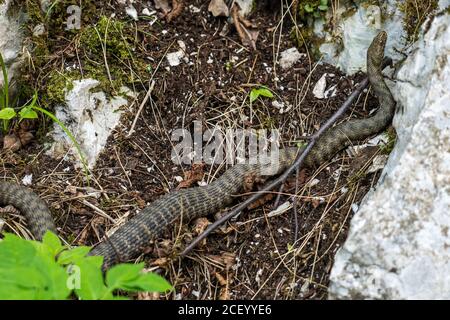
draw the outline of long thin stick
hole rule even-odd
[[[282,184],[289,176],[289,175],[300,167],[304,160],[315,144],[320,136],[334,124],[347,110],[362,91],[368,86],[369,82],[367,76],[356,88],[342,105],[321,127],[314,135],[312,135],[308,144],[304,150],[298,155],[295,161],[281,176],[269,183],[259,192],[252,195],[228,213],[212,224],[201,234],[190,243],[181,254],[183,256],[190,252],[193,248],[213,231],[228,220],[237,215],[251,204],[257,200],[266,193]],[[385,58],[382,68],[384,68],[392,63],[392,60]]]
[[[128,138],[134,133],[136,124],[141,113],[144,107],[151,95],[154,88],[155,82],[156,81],[152,81],[147,91],[146,95],[141,103],[139,108],[132,123],[130,130],[126,137]]]

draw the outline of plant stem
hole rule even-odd
[[[0,63],[2,70],[4,83],[3,84],[3,88],[2,88],[4,101],[3,102],[2,109],[8,107],[9,105],[9,91],[8,93],[9,87],[8,80],[8,76],[5,64],[1,52],[0,55]],[[8,120],[4,118],[3,123],[3,130],[5,133],[8,129]]]

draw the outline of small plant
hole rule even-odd
[[[250,101],[251,104],[259,98],[260,96],[265,97],[272,98],[274,97],[272,92],[267,88],[263,86],[255,88],[252,88],[249,95]]]
[[[328,11],[328,0],[321,0],[315,3],[313,2],[302,5],[305,12],[305,13],[313,15],[315,18],[319,18],[322,14]]]
[[[45,234],[42,242],[25,240],[15,235],[6,233],[0,244],[0,299],[53,300],[61,300],[75,297],[84,300],[96,300],[127,299],[127,296],[120,295],[121,291],[134,292],[166,292],[172,289],[171,285],[162,277],[153,273],[142,273],[144,264],[119,264],[109,269],[104,276],[101,269],[103,257],[97,256],[86,256],[91,249],[90,247],[81,246],[70,249],[62,244],[58,237],[50,231]]]
[[[35,90],[33,97],[30,102],[18,107],[19,112],[17,113],[15,109],[9,104],[9,87],[7,70],[1,53],[0,54],[0,64],[3,75],[3,86],[0,90],[0,119],[3,123],[3,133],[6,134],[10,129],[9,125],[11,120],[16,117],[19,117],[19,122],[25,119],[34,119],[38,118],[37,111],[45,115],[60,126],[67,135],[74,145],[79,155],[83,165],[86,176],[89,178],[87,164],[87,162],[82,152],[80,147],[75,138],[67,128],[54,114],[47,110],[38,106],[38,95]]]

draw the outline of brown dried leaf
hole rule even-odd
[[[255,51],[256,49],[256,43],[259,33],[259,31],[254,30],[250,30],[245,27],[245,24],[250,25],[252,24],[247,21],[240,16],[238,6],[234,5],[232,9],[232,15],[234,23],[235,26],[238,34],[243,44],[252,47]]]
[[[201,181],[204,175],[204,170],[205,164],[203,163],[199,163],[201,164],[193,164],[192,166],[192,170],[187,171],[185,174],[184,180],[180,182],[180,183],[177,187],[177,189],[188,188],[194,185],[196,182]]]
[[[160,293],[158,292],[139,292],[137,296],[137,300],[160,300]]]
[[[202,217],[195,220],[194,226],[193,230],[194,234],[198,235],[204,232],[206,229],[211,223],[207,218]]]
[[[161,258],[159,258],[151,262],[150,266],[155,266],[162,267],[167,265],[169,261],[169,259],[165,257]]]
[[[227,280],[219,273],[217,272],[216,271],[215,276],[221,286],[226,286],[228,284]]]
[[[225,266],[226,269],[230,269],[235,263],[236,255],[233,253],[229,252],[225,252],[221,254],[223,255],[208,255],[208,258],[218,264]]]
[[[178,17],[181,13],[184,7],[184,3],[183,0],[172,0],[172,10],[167,16],[167,22],[171,22],[174,19]]]
[[[226,287],[222,287],[220,291],[219,300],[230,300],[231,298],[229,293],[229,289],[227,285]]]

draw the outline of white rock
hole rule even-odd
[[[142,11],[142,15],[149,16],[151,16],[157,12],[153,12],[155,13],[149,12],[151,11],[147,8],[144,8]]]
[[[254,0],[235,0],[235,1],[239,6],[241,9],[239,12],[240,15],[244,17],[251,13],[253,6]]]
[[[425,36],[419,40],[413,54],[409,56],[399,71],[393,93],[404,113],[399,112],[393,121],[398,134],[397,143],[384,170],[380,184],[372,194],[364,200],[352,221],[348,239],[342,249],[337,253],[330,278],[331,282],[329,290],[330,298],[345,299],[359,298],[380,299],[450,299],[450,181],[450,59],[450,15],[442,15],[435,18]]]
[[[177,42],[180,48],[178,51],[169,53],[166,55],[166,59],[167,59],[170,66],[178,66],[181,62],[181,61],[186,55],[186,46],[184,42],[180,40],[177,41]]]
[[[64,123],[74,136],[86,158],[87,163],[90,168],[94,166],[99,154],[103,149],[110,134],[119,122],[120,117],[122,113],[121,107],[127,105],[127,100],[121,96],[114,97],[110,100],[107,99],[105,93],[101,91],[92,92],[94,88],[98,86],[99,81],[92,79],[83,79],[85,80],[74,81],[72,90],[66,93],[65,97],[66,103],[55,108],[55,114],[58,119]],[[79,162],[79,155],[69,139],[59,126],[55,125],[53,130],[50,134],[55,141],[47,153],[56,158],[63,157],[68,150]]]
[[[398,50],[403,49],[405,45],[405,34],[402,23],[403,14],[399,9],[397,0],[386,0],[383,8],[373,5],[360,5],[358,9],[353,15],[343,14],[353,9],[344,2],[333,15],[338,16],[344,15],[346,18],[339,20],[338,27],[333,29],[340,32],[339,36],[342,40],[342,43],[336,43],[336,34],[332,35],[323,30],[323,20],[317,20],[315,24],[314,33],[325,39],[319,48],[323,56],[323,61],[336,65],[343,71],[348,74],[352,74],[360,70],[365,71],[366,67],[366,51],[374,36],[382,29],[388,30],[389,37],[386,47],[386,53],[395,60],[401,59],[402,57]]]
[[[29,175],[25,175],[22,179],[22,184],[26,186],[30,186],[32,183],[32,177],[33,175],[31,174],[27,174]]]
[[[131,17],[136,21],[138,21],[138,13],[134,6],[130,4],[125,10],[127,14]]]
[[[323,74],[321,78],[318,80],[313,89],[313,94],[316,98],[321,99],[325,98],[325,95],[324,95],[326,87],[326,74],[327,73]]]
[[[293,47],[285,50],[280,54],[280,58],[279,63],[282,69],[285,70],[292,67],[297,61],[301,59],[304,55],[299,52],[297,48]]]
[[[14,13],[17,8],[11,8],[14,9],[9,12],[11,0],[7,0],[0,5],[0,51],[3,57],[7,69],[9,80],[13,78],[20,67],[21,63],[19,58],[22,51],[22,47],[23,35],[22,31],[23,29],[22,24],[24,21],[24,17],[23,13],[14,14]],[[3,76],[0,71],[0,86],[3,86]]]
[[[224,0],[211,0],[208,6],[208,11],[212,13],[214,17],[221,16],[228,17],[229,15],[229,9],[227,5],[225,4]]]

